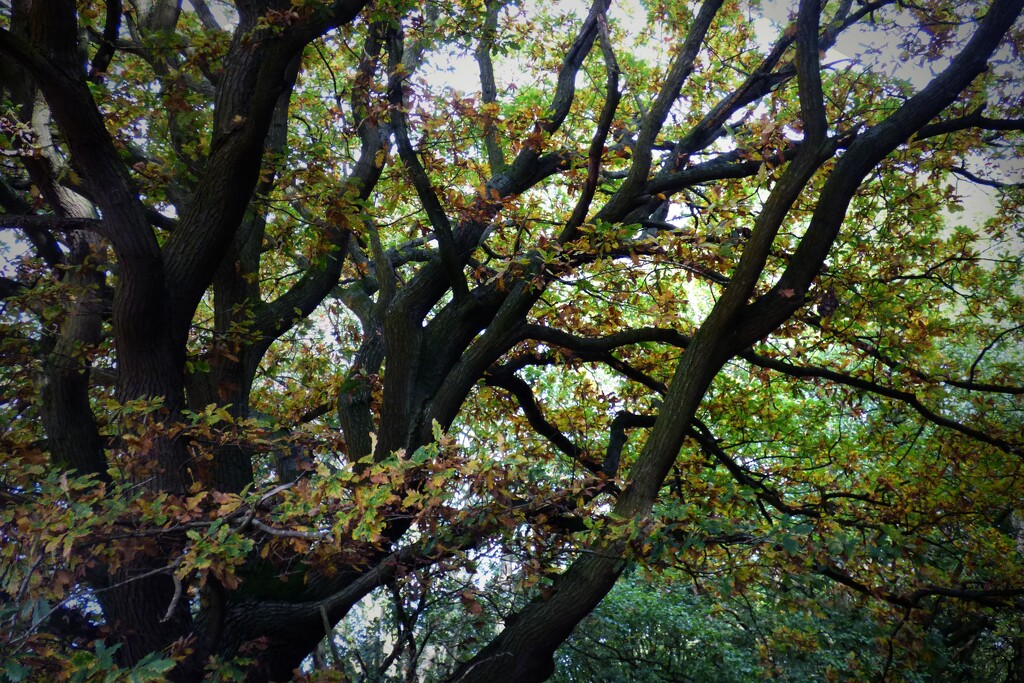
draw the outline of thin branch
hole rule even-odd
[[[1024,446],[1001,439],[983,431],[967,426],[938,414],[923,404],[915,394],[885,386],[864,379],[858,378],[825,368],[809,366],[798,366],[754,353],[749,350],[738,355],[753,364],[797,378],[819,378],[899,401],[909,406],[925,419],[938,426],[953,430],[976,440],[993,446],[1009,454],[1024,455]]]
[[[821,511],[815,506],[800,505],[796,506],[786,503],[782,494],[762,481],[754,478],[750,473],[725,452],[721,447],[707,425],[695,417],[690,435],[696,439],[702,450],[724,466],[738,483],[753,489],[759,499],[767,503],[779,511],[789,515],[801,515],[816,518],[821,516]]]
[[[969,371],[969,378],[973,382],[978,366],[984,357],[1004,336],[1020,330],[1024,329],[1024,324],[1022,324],[1002,331],[993,338],[982,350],[978,355],[972,364]]]
[[[648,428],[653,427],[656,417],[652,415],[641,415],[622,410],[618,412],[612,422],[609,429],[610,433],[605,458],[601,467],[601,472],[609,478],[614,478],[617,474],[621,458],[621,454],[626,442],[625,429],[639,427]]]
[[[857,339],[850,342],[854,348],[864,353],[869,357],[882,363],[887,367],[898,372],[906,372],[919,381],[930,383],[938,383],[970,391],[1000,393],[1014,395],[1024,395],[1024,386],[1016,386],[1001,384],[978,382],[974,380],[978,365],[984,357],[986,353],[994,347],[1004,335],[1024,329],[1024,325],[1019,325],[1002,331],[986,345],[972,364],[968,375],[969,379],[965,380],[939,376],[932,376],[918,369],[909,366],[884,354],[877,348]]]
[[[404,72],[403,57],[403,35],[400,28],[390,32],[389,80],[388,97],[391,107],[391,122],[399,154],[437,238],[441,258],[447,272],[453,291],[458,298],[468,294],[468,286],[457,258],[451,224],[425,170],[412,146],[408,133],[404,84],[409,75]]]
[[[606,83],[606,97],[588,153],[587,176],[584,187],[570,218],[558,239],[559,244],[565,244],[573,240],[578,235],[578,229],[585,221],[595,194],[600,177],[601,162],[607,140],[621,96],[618,86],[620,71],[611,43],[605,16],[603,12],[598,16],[600,43],[606,67],[607,76]]]
[[[274,528],[266,524],[253,517],[248,524],[273,537],[286,538],[293,538],[314,541],[321,541],[329,537],[329,533],[325,532],[306,532],[287,529],[282,530]]]
[[[959,166],[954,166],[949,169],[951,173],[977,184],[999,189],[1020,188],[1024,187],[1024,182],[1004,182],[980,177],[964,168]]]
[[[160,620],[161,623],[166,623],[171,619],[181,599],[183,586],[180,578],[175,571],[172,575],[174,586],[174,592],[172,598],[164,615]]]
[[[859,593],[881,599],[892,604],[912,609],[921,608],[924,599],[935,596],[952,598],[968,602],[975,602],[989,606],[1006,606],[1009,599],[1024,595],[1024,588],[980,589],[961,589],[932,585],[922,587],[909,594],[900,594],[874,588],[854,578],[850,573],[835,566],[817,564],[814,568],[816,573],[846,586]]]

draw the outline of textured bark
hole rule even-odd
[[[997,1],[963,53],[914,99],[862,137],[845,154],[822,191],[812,225],[780,283],[751,307],[757,314],[747,313],[747,302],[764,267],[767,251],[788,210],[826,157],[823,122],[812,123],[807,142],[770,195],[728,287],[683,353],[655,425],[628,476],[628,484],[614,506],[614,517],[641,521],[648,516],[711,382],[727,360],[786,320],[799,305],[778,294],[784,287],[798,285],[803,293],[820,267],[843,220],[847,204],[868,170],[911,134],[946,107],[978,73],[1024,5],[1020,0]],[[553,671],[552,656],[556,648],[614,585],[625,549],[615,544],[599,544],[571,564],[554,585],[554,595],[530,604],[490,643],[448,679],[461,682],[503,680],[523,682],[544,681]],[[817,69],[806,69],[800,73],[801,101],[806,117],[817,118],[821,97]],[[803,51],[816,50],[817,2],[803,2],[799,38]]]
[[[118,260],[118,279],[109,316],[117,349],[117,393],[119,400],[161,400],[162,408],[149,419],[175,424],[185,403],[185,339],[198,298],[216,280],[221,300],[219,330],[227,330],[231,311],[245,304],[260,308],[263,335],[257,345],[244,349],[237,363],[217,363],[210,381],[194,383],[195,401],[232,402],[244,416],[255,368],[272,341],[291,326],[297,308],[307,315],[336,283],[341,258],[329,258],[281,300],[264,305],[241,278],[214,276],[238,233],[255,186],[275,112],[283,120],[302,47],[323,32],[354,17],[363,3],[333,3],[283,37],[272,32],[256,47],[242,39],[267,7],[258,2],[242,6],[243,19],[219,86],[213,152],[171,240],[161,249],[126,170],[88,89],[73,2],[19,2],[11,31],[0,31],[0,48],[17,59],[29,77],[21,77],[27,122],[45,109],[34,105],[35,86],[40,89],[70,151],[73,167],[83,178],[102,217],[101,233],[108,237]],[[88,367],[83,355],[97,339],[108,308],[101,299],[103,279],[87,262],[98,257],[98,242],[93,236],[73,235],[67,283],[83,289],[61,325],[41,387],[43,417],[55,463],[105,476],[107,462],[88,399]],[[187,599],[176,598],[176,586],[157,558],[134,563],[113,574],[96,567],[93,577],[108,624],[121,640],[120,659],[127,665],[180,639],[198,635],[197,653],[174,672],[177,680],[196,680],[225,620],[208,616],[194,632]],[[141,482],[153,490],[184,493],[196,476],[184,440],[157,438],[148,450],[135,456],[152,462]],[[65,217],[95,218],[91,203],[78,201],[47,176],[57,175],[41,165],[37,178],[51,206]],[[248,452],[224,452],[214,474],[215,486],[237,491],[252,481]],[[143,6],[139,30],[153,32],[173,28],[181,3],[162,1]],[[253,249],[260,249],[259,229],[252,229],[238,243],[237,255],[251,273]],[[272,603],[261,607],[268,618],[245,621],[277,626],[286,647],[295,640],[288,624],[276,621]],[[343,255],[346,233],[338,230],[336,239]],[[298,660],[273,675],[285,679]],[[164,549],[171,558],[178,553],[172,545]],[[277,144],[283,143],[283,127],[279,126]],[[249,227],[261,220],[253,215]]]

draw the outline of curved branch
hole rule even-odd
[[[403,61],[403,32],[398,28],[390,32],[389,48],[390,52],[388,68],[391,75],[389,79],[388,98],[391,105],[391,122],[399,154],[430,222],[438,241],[440,255],[454,293],[461,297],[469,293],[461,265],[456,256],[451,224],[426,172],[412,146],[408,133],[404,84],[409,75],[405,71]]]
[[[765,483],[764,479],[757,479],[722,448],[708,426],[696,417],[693,421],[694,425],[690,435],[696,440],[703,451],[724,466],[737,483],[751,488],[759,500],[787,515],[800,515],[813,518],[823,517],[823,510],[827,510],[827,501],[837,498],[849,498],[876,505],[887,506],[886,504],[863,494],[840,492],[823,492],[820,497],[822,502],[815,504],[792,505],[786,502],[781,492]]]
[[[1002,331],[998,334],[987,344],[978,355],[970,367],[969,377],[972,382],[977,370],[977,368],[983,358],[1004,336],[1024,329],[1024,323]]]
[[[753,364],[797,378],[819,378],[899,401],[906,404],[927,420],[938,426],[953,430],[979,441],[993,446],[1009,454],[1024,455],[1024,446],[1006,441],[937,414],[922,403],[914,393],[886,387],[870,381],[854,377],[825,368],[808,366],[797,366],[748,351],[738,354],[745,360]]]
[[[916,590],[909,594],[901,594],[874,588],[856,579],[848,572],[833,565],[818,565],[813,566],[815,572],[865,595],[878,598],[895,605],[913,609],[922,607],[924,599],[935,596],[952,598],[968,602],[974,602],[989,606],[1006,606],[1009,599],[1024,595],[1024,588],[982,589],[961,589],[932,585],[926,586]]]
[[[655,416],[636,414],[624,410],[617,413],[610,426],[610,433],[605,458],[601,466],[601,471],[606,477],[613,478],[617,475],[621,459],[621,454],[626,442],[625,429],[630,428],[649,428],[653,426],[655,421]]]
[[[655,342],[667,344],[683,349],[690,343],[691,338],[669,328],[648,327],[631,329],[597,338],[581,337],[550,327],[532,324],[524,327],[523,338],[553,344],[578,352],[606,352],[624,346],[648,342]]]
[[[601,465],[590,460],[586,453],[554,425],[546,419],[529,384],[513,373],[490,373],[483,378],[485,385],[505,389],[515,398],[533,430],[546,439],[567,456],[580,463],[590,471],[595,474],[601,471]]]
[[[606,17],[602,12],[598,17],[600,43],[606,66],[607,75],[606,84],[606,97],[588,153],[587,177],[583,189],[571,216],[557,240],[559,244],[565,244],[573,240],[578,235],[578,229],[584,222],[594,197],[600,176],[601,162],[607,139],[621,96],[618,86],[620,72],[609,37]]]
[[[1024,325],[1019,325],[1004,330],[995,336],[985,347],[972,364],[968,375],[969,379],[965,380],[932,376],[918,369],[910,367],[884,354],[877,348],[858,340],[849,341],[853,347],[895,371],[908,373],[913,377],[923,382],[930,383],[938,383],[970,391],[998,393],[1013,395],[1024,395],[1024,386],[1015,386],[1000,384],[976,382],[974,378],[977,370],[977,366],[988,351],[996,345],[1003,336],[1024,329]]]
[[[576,77],[586,57],[589,53],[599,33],[600,17],[604,16],[610,4],[610,0],[595,0],[585,21],[572,45],[566,53],[559,75],[554,95],[548,109],[546,118],[540,123],[541,130],[549,134],[555,132],[561,125],[568,114],[575,96],[575,85]]]
[[[690,27],[682,47],[673,62],[665,81],[659,91],[654,103],[644,118],[637,141],[633,150],[633,159],[629,173],[617,191],[602,210],[600,214],[615,217],[624,215],[627,208],[648,179],[652,161],[652,148],[672,106],[693,69],[696,58],[705,37],[722,4],[722,0],[705,0]]]
[[[974,128],[996,131],[1024,131],[1024,119],[997,119],[982,116],[985,108],[984,104],[966,115],[945,120],[923,126],[915,135],[914,139],[923,139]]]
[[[1024,182],[1006,182],[993,180],[981,177],[960,166],[954,166],[949,169],[950,172],[967,180],[976,184],[999,189],[1020,188],[1024,188]]]
[[[539,355],[523,355],[511,362],[500,367],[507,370],[533,365],[560,365],[575,359],[585,362],[592,362],[601,363],[618,372],[623,376],[638,383],[659,394],[664,395],[668,389],[664,383],[653,378],[622,360],[616,357],[608,350],[596,350],[570,346],[555,343],[568,351],[565,355],[573,354],[571,358],[558,358],[559,354],[554,353]]]

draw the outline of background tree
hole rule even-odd
[[[745,3],[554,4],[295,0],[80,2],[0,1],[3,104],[0,203],[11,262],[0,280],[3,368],[2,566],[5,676],[133,667],[136,674],[195,680],[208,672],[284,681],[365,595],[387,586],[410,630],[427,577],[518,576],[500,591],[477,579],[456,593],[468,619],[486,619],[445,674],[459,680],[544,680],[554,672],[553,654],[633,563],[736,591],[789,591],[788,581],[819,581],[807,600],[859,600],[910,634],[938,623],[1005,656],[1010,677],[1024,675],[1021,629],[1021,193],[1021,0],[986,3],[800,2],[799,12],[770,21]],[[473,64],[480,87],[446,86],[444,70]],[[957,213],[981,193],[993,204],[984,216]]]

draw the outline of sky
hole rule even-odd
[[[854,68],[885,69],[893,75],[909,82],[916,88],[923,87],[944,63],[925,67],[900,55],[900,49],[888,35],[866,29],[848,31],[825,56],[825,63],[855,64]],[[763,0],[751,8],[750,15],[762,46],[768,46],[776,39],[781,28],[790,22],[796,4],[787,0]],[[479,91],[479,80],[477,66],[471,55],[453,56],[444,67],[425,71],[424,76],[437,86],[446,85],[463,92]],[[966,211],[955,216],[957,222],[978,222],[991,215],[994,210],[996,191],[967,183],[960,183]],[[611,16],[618,20],[624,29],[638,32],[647,18],[639,0],[622,0],[612,3]],[[13,230],[2,230],[0,234],[0,274],[10,275],[15,261],[24,250]],[[526,14],[541,9],[555,7],[569,11],[582,19],[590,4],[581,0],[526,0],[524,7]],[[510,83],[521,77],[514,60],[503,64],[499,61],[496,66],[498,80]],[[1006,166],[1005,175],[1014,179],[1024,173],[1024,162],[1018,160],[1017,164]],[[582,79],[578,85],[584,86]]]

